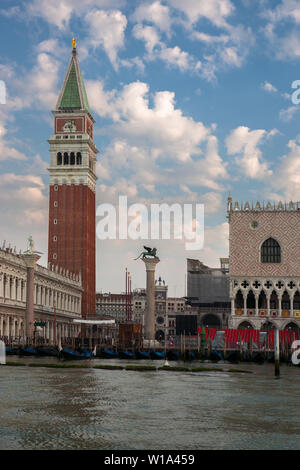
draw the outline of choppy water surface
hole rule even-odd
[[[253,370],[254,374],[234,374],[213,372],[197,373],[112,371],[91,369],[55,369],[20,367],[0,367],[0,449],[149,449],[153,450],[226,449],[300,449],[300,368],[282,366],[280,380],[273,379],[273,365],[256,366],[242,364],[240,368]],[[218,364],[228,369],[230,365]],[[28,358],[29,362],[40,361]],[[110,361],[116,363],[125,361]]]

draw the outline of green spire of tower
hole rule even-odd
[[[62,110],[87,110],[90,114],[90,109],[84,84],[79,64],[75,40],[73,38],[72,43],[73,47],[71,59],[69,65],[57,103],[56,109],[61,111]]]

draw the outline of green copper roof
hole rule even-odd
[[[77,82],[76,71],[74,62],[73,61],[72,66],[66,84],[60,104],[59,108],[81,108],[81,103],[79,91]]]
[[[81,71],[80,72],[80,78],[81,86],[83,94],[84,104],[86,109],[90,112],[90,110],[87,96],[85,86],[82,78]]]
[[[76,55],[72,57],[71,67],[62,93],[59,105],[58,104],[58,109],[68,109],[72,108],[79,109],[87,109],[90,113],[90,110],[86,92],[80,69],[77,57]],[[78,63],[76,68],[75,60]]]

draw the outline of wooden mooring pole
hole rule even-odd
[[[280,351],[279,334],[279,330],[277,327],[275,331],[274,330],[275,336],[274,346],[275,364],[275,377],[279,377],[280,375]]]

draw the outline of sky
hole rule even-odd
[[[59,0],[0,0],[0,79],[6,84],[6,104],[0,104],[0,244],[5,240],[18,250],[26,249],[28,235],[32,234],[37,249],[44,253],[40,263],[47,262],[49,137],[53,130],[52,115],[71,54],[71,38],[76,37],[80,64],[92,113],[95,119],[94,140],[99,150],[97,168],[97,204],[108,203],[117,204],[119,195],[128,196],[128,203],[205,204],[205,234],[203,250],[187,251],[183,240],[97,240],[97,291],[120,292],[124,290],[126,266],[132,274],[134,288],[145,287],[145,270],[142,261],[134,261],[145,245],[157,247],[160,261],[156,272],[168,283],[170,295],[180,296],[185,294],[186,258],[196,258],[213,267],[219,267],[219,258],[228,256],[228,226],[226,216],[226,201],[229,194],[237,201],[300,201],[300,158],[299,105],[292,103],[292,83],[300,78],[300,0]]]

